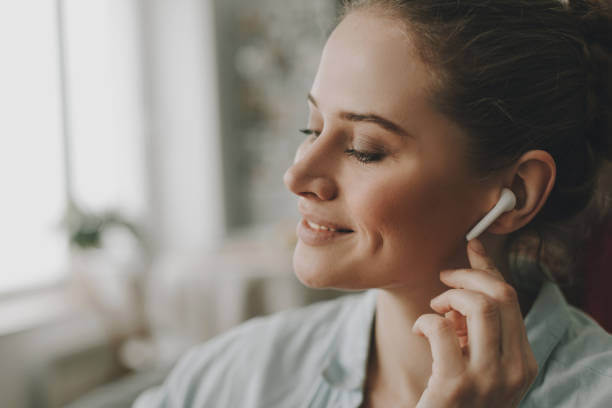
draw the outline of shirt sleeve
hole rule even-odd
[[[150,389],[142,393],[136,400],[133,405],[133,408],[158,407],[161,408],[170,406],[167,399],[168,395],[166,394],[163,386]]]
[[[338,325],[352,305],[338,299],[304,307],[281,311],[272,315],[255,317],[191,349],[178,362],[161,386],[147,390],[138,397],[132,408],[220,408],[229,407],[252,408],[293,407],[304,406],[305,400],[315,394],[322,380],[321,369],[327,363],[331,346],[336,344]],[[326,394],[322,398],[332,398]]]
[[[204,367],[209,367],[214,363],[212,349],[213,342],[202,345],[187,352],[177,363],[162,385],[147,390],[140,395],[133,404],[132,408],[158,408],[187,407],[192,406],[193,401],[190,400],[188,390],[196,375],[208,370]],[[199,370],[192,365],[196,358],[198,362],[203,363],[203,367]],[[206,377],[211,381],[215,377],[211,375]]]
[[[235,375],[236,368],[235,359],[238,350],[245,346],[241,344],[246,340],[245,331],[252,327],[257,319],[249,321],[215,337],[200,345],[194,347],[182,356],[162,385],[147,390],[139,395],[131,408],[136,408],[216,407],[232,406],[231,380]]]

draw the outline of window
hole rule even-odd
[[[0,294],[62,280],[68,269],[68,245],[65,232],[59,226],[69,195],[84,208],[92,210],[117,209],[132,217],[140,215],[145,208],[143,144],[139,61],[137,40],[136,1],[112,0],[25,0],[0,2],[0,47],[3,51],[0,63],[0,184]]]
[[[51,0],[1,2],[0,7],[0,47],[3,51],[0,72],[0,112],[0,185],[2,189],[0,209],[0,246],[2,254],[0,258],[0,292],[12,291],[23,287],[55,280],[61,277],[65,270],[67,247],[61,233],[55,226],[66,204],[62,134],[57,29],[55,2]]]

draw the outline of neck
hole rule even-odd
[[[430,299],[450,289],[439,280],[439,273],[431,272],[432,278],[417,285],[378,289],[376,311],[371,340],[366,389],[367,394],[384,395],[386,400],[401,401],[407,406],[414,406],[425,388],[431,373],[433,359],[427,339],[412,333],[412,327],[417,318],[423,313],[437,313],[429,307]],[[503,275],[507,276],[507,266],[503,252],[503,241],[483,240],[483,244]],[[444,269],[470,268],[469,262],[465,254],[460,254]],[[519,297],[523,316],[525,316],[531,305],[533,299],[523,299]]]

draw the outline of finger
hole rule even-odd
[[[452,321],[455,327],[455,331],[460,343],[460,347],[463,349],[467,346],[468,342],[466,321],[465,317],[455,310],[450,311],[445,313],[445,318],[446,318]]]
[[[485,294],[467,289],[450,289],[430,301],[431,308],[439,313],[445,313],[454,309],[466,317],[468,337],[468,345],[471,357],[471,364],[478,368],[489,367],[493,364],[498,364],[501,359],[501,346],[502,338],[500,316],[500,312],[496,302]]]
[[[501,344],[502,348],[502,354],[516,355],[520,347],[524,346],[527,339],[523,318],[521,312],[517,294],[514,288],[509,284],[492,275],[488,272],[482,270],[470,269],[459,269],[441,272],[440,278],[442,282],[451,287],[463,289],[463,288],[482,293],[497,301],[500,313],[502,340]]]
[[[473,239],[469,241],[468,246],[467,253],[470,264],[473,269],[477,269],[484,270],[503,280],[505,280],[503,276],[499,270],[498,270],[493,261],[488,255],[482,243],[477,239]]]
[[[433,359],[432,374],[437,374],[443,376],[455,376],[461,374],[465,369],[466,363],[463,356],[453,323],[449,320],[441,316],[434,314],[422,314],[415,322],[412,329],[414,333],[424,336],[428,341],[430,345]]]

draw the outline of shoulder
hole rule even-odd
[[[208,366],[213,365],[230,370],[238,366],[241,373],[247,368],[252,371],[272,370],[270,358],[286,362],[316,358],[318,354],[324,354],[324,349],[333,339],[335,333],[342,321],[342,317],[357,300],[357,295],[345,295],[332,300],[322,301],[303,307],[290,309],[265,316],[255,317],[208,341],[191,349],[183,359],[196,366]],[[275,367],[282,370],[284,367]]]
[[[569,305],[570,323],[560,345],[558,353],[555,353],[554,358],[561,361],[565,361],[568,364],[574,364],[578,363],[585,368],[592,370],[608,378],[612,379],[612,334],[607,332],[591,317],[579,309]]]
[[[311,378],[313,373],[321,367],[327,351],[334,339],[334,334],[340,327],[343,317],[360,298],[362,294],[350,294],[298,308],[290,309],[265,316],[255,317],[191,349],[181,358],[164,384],[160,389],[149,391],[149,398],[165,399],[167,405],[148,402],[142,407],[183,406],[210,404],[216,406],[248,406],[245,401],[261,401],[263,392],[268,395],[303,386],[305,377]],[[142,401],[148,398],[143,394]],[[235,391],[239,385],[240,392]]]
[[[582,379],[588,378],[591,383],[605,385],[607,389],[612,390],[612,335],[604,330],[600,325],[587,314],[572,306],[568,306],[570,322],[566,331],[559,344],[553,351],[550,358],[551,362],[566,373],[570,371],[580,375]],[[608,399],[608,405],[612,401]],[[611,398],[612,394],[608,394]]]
[[[552,350],[543,367],[539,367],[542,374],[539,378],[539,384],[534,384],[538,389],[532,397],[539,402],[532,406],[580,407],[585,408],[606,408],[612,406],[612,335],[607,332],[594,320],[584,312],[567,304],[567,327]],[[556,340],[551,336],[551,342]]]

